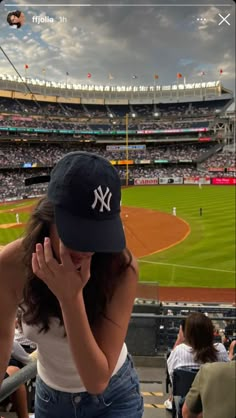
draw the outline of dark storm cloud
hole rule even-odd
[[[114,76],[113,84],[153,84],[153,74],[158,73],[160,84],[169,84],[175,82],[177,72],[183,73],[187,81],[200,81],[199,71],[206,71],[205,79],[211,81],[219,78],[219,69],[224,68],[223,79],[229,88],[234,88],[234,46],[235,18],[234,3],[230,1],[219,1],[211,6],[205,1],[197,1],[202,6],[192,6],[197,2],[191,1],[184,6],[178,6],[176,1],[165,2],[166,6],[148,6],[147,4],[161,4],[161,2],[143,1],[123,2],[130,7],[123,6],[117,7],[113,5],[121,2],[111,1],[109,7],[99,6],[99,2],[109,4],[98,0],[91,0],[92,7],[69,7],[81,2],[67,1],[68,7],[62,7],[41,8],[33,6],[27,11],[30,19],[30,13],[38,14],[44,13],[55,17],[66,16],[67,24],[43,25],[31,25],[32,39],[28,35],[22,50],[22,55],[31,60],[32,71],[37,71],[38,63],[34,49],[40,54],[42,66],[46,66],[48,78],[61,80],[65,75],[65,71],[69,72],[71,81],[87,82],[86,72],[92,72],[92,83],[107,83],[109,72]],[[224,24],[218,25],[220,20],[219,13],[225,16],[230,13],[230,26]],[[64,1],[50,1],[50,4],[60,4]],[[136,74],[139,78],[132,81],[132,74]],[[21,51],[21,40],[16,44]],[[23,7],[24,1],[18,1],[19,5]],[[200,18],[207,20],[201,21],[196,19]],[[9,45],[10,50],[15,49]]]

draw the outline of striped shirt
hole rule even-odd
[[[201,363],[196,362],[194,359],[195,356],[192,348],[184,343],[182,343],[175,347],[175,349],[171,353],[167,361],[167,366],[171,381],[173,377],[173,373],[174,369],[181,367],[191,367],[195,368],[201,366]],[[228,362],[229,360],[227,352],[223,344],[221,343],[214,344],[217,351],[217,362]]]

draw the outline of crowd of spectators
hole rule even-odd
[[[17,198],[21,199],[24,196],[37,196],[41,195],[45,193],[47,189],[47,183],[33,185],[31,186],[25,186],[25,179],[31,177],[39,175],[43,176],[50,173],[42,170],[36,172],[31,170],[29,171],[24,171],[24,173],[14,172],[10,171],[6,171],[0,172],[0,201],[4,201],[6,199]]]
[[[115,131],[113,130],[126,130],[125,121],[115,120],[107,118],[102,120],[83,118],[81,118],[76,121],[71,121],[71,119],[58,119],[56,120],[49,117],[40,118],[24,117],[15,117],[0,118],[0,127],[36,128],[64,130],[64,129],[71,130],[77,130],[81,129],[86,130]],[[207,128],[210,122],[202,121],[197,122],[189,121],[157,121],[153,118],[147,122],[136,122],[134,118],[130,117],[128,125],[129,130],[163,130],[176,129]]]
[[[72,104],[54,103],[24,100],[1,98],[0,108],[0,112],[9,113],[33,115],[44,114],[52,116],[73,117],[82,117],[103,118],[112,115],[115,117],[124,117],[127,113],[131,115],[135,113],[139,116],[151,117],[153,114],[157,114],[167,118],[171,118],[176,117],[180,118],[185,117],[193,117],[191,118],[201,117],[214,116],[217,108],[218,113],[227,105],[227,101],[223,100],[219,103],[214,101],[205,103],[200,102],[179,104],[179,103],[155,105],[106,105]]]
[[[108,150],[104,147],[89,146],[88,144],[75,146],[46,144],[35,145],[27,144],[22,145],[17,143],[18,144],[0,144],[0,168],[22,167],[24,163],[29,163],[52,167],[63,155],[69,152],[81,150],[82,151],[94,152],[110,160],[126,160],[126,151],[114,151]],[[128,157],[132,160],[169,160],[173,162],[176,162],[180,160],[196,160],[206,152],[208,152],[215,145],[210,143],[200,144],[196,144],[179,144],[152,146],[147,147],[143,150],[129,150]]]
[[[126,159],[126,151],[110,151],[105,148],[86,145],[87,146],[66,146],[47,144],[28,145],[12,144],[0,144],[0,195],[1,199],[9,198],[24,195],[38,195],[44,192],[47,186],[45,184],[41,184],[25,187],[24,183],[25,179],[32,176],[49,174],[51,169],[60,158],[66,153],[79,150],[82,151],[94,152],[108,159],[117,161]],[[194,160],[205,154],[203,153],[211,150],[212,144],[183,144],[173,145],[168,146],[147,147],[143,150],[129,150],[129,158],[137,162],[133,166],[129,164],[129,179],[133,180],[137,178],[182,177],[202,176],[233,177],[236,173],[232,171],[227,173],[223,170],[216,173],[216,171],[211,172],[207,170],[213,166],[216,168],[227,167],[235,165],[234,156],[232,153],[218,153],[209,158],[210,162],[202,163],[199,167],[195,164],[189,163],[176,164],[178,160]],[[126,165],[116,165],[121,179],[126,179]],[[155,160],[169,160],[174,164],[154,163]],[[40,168],[34,169],[23,169],[27,165]],[[149,160],[153,163],[149,165],[140,162]]]
[[[20,171],[16,171],[0,170],[0,201],[4,200],[7,198],[12,198],[24,196],[38,196],[46,192],[47,188],[47,183],[37,184],[30,186],[25,186],[25,179],[31,177],[46,175],[50,174],[50,170],[21,169]],[[225,173],[221,172],[217,173],[210,173],[207,171],[200,171],[192,165],[188,165],[188,167],[178,166],[174,166],[162,167],[164,166],[152,167],[154,166],[148,167],[144,166],[134,167],[129,166],[128,175],[129,180],[132,180],[140,178],[145,178],[147,179],[169,177],[167,178],[186,177],[227,177],[231,177],[235,176],[235,173]],[[116,166],[121,179],[124,180],[127,178],[126,167]]]
[[[36,128],[49,129],[66,130],[64,129],[71,130],[77,130],[81,129],[86,130],[90,130],[91,128],[86,122],[82,123],[74,122],[56,121],[48,119],[33,119],[29,118],[25,119],[23,118],[11,119],[7,118],[9,119],[1,119],[0,122],[0,127],[7,127],[30,128]]]
[[[235,154],[234,154],[230,152],[221,152],[213,155],[203,163],[201,165],[202,168],[207,170],[211,168],[218,168],[235,167]]]

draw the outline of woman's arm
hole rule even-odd
[[[184,336],[183,329],[182,325],[180,325],[178,335],[175,343],[173,347],[173,351],[175,348],[175,347],[183,343],[184,341]]]
[[[234,358],[235,354],[236,346],[236,340],[233,340],[230,345],[229,350],[228,356],[230,361]]]
[[[176,346],[176,347],[171,353],[167,360],[167,367],[168,371],[171,381],[173,380],[173,372],[176,367],[177,367],[177,360],[179,348],[178,347],[180,346]]]
[[[82,263],[80,273],[76,270],[68,251],[61,243],[60,246],[60,253],[61,265],[56,261],[51,251],[50,240],[45,239],[44,247],[38,243],[36,247],[36,254],[33,255],[32,261],[32,265],[34,273],[45,282],[58,299],[61,307],[66,331],[71,351],[73,355],[76,366],[85,387],[88,392],[95,394],[103,392],[107,386],[114,370],[122,348],[126,335],[135,297],[138,277],[138,270],[136,261],[133,260],[133,265],[129,267],[123,277],[118,278],[118,284],[112,299],[106,308],[105,316],[100,316],[93,330],[91,329],[86,312],[83,296],[83,288],[89,279],[90,275],[90,266],[91,260],[87,259]]]
[[[9,244],[0,254],[0,330],[0,384],[1,384],[5,374],[10,357],[12,348],[15,328],[15,321],[17,309],[19,301],[18,296],[19,285],[15,286],[16,281],[20,277],[19,264],[15,269],[15,263],[17,259],[16,251],[19,245],[15,243]],[[20,283],[19,279],[18,283]]]
[[[103,392],[107,386],[117,363],[126,335],[136,293],[137,279],[137,270],[130,267],[125,277],[121,281],[105,313],[107,318],[101,316],[94,330],[92,331],[88,322],[82,292],[74,301],[70,300],[64,301],[61,305],[66,330],[71,349],[78,371],[85,386],[88,392],[96,394]]]

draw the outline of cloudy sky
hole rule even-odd
[[[28,76],[65,82],[67,73],[68,82],[127,85],[153,85],[154,73],[159,75],[158,83],[165,85],[175,83],[177,73],[181,73],[188,83],[200,81],[199,73],[205,72],[204,81],[219,80],[219,70],[223,69],[222,81],[225,86],[234,90],[235,78],[235,40],[235,3],[231,0],[217,0],[214,5],[206,1],[182,0],[181,4],[173,0],[166,2],[147,0],[131,0],[125,2],[112,0],[93,0],[89,1],[90,6],[75,0],[69,1],[63,7],[62,0],[54,0],[38,7],[39,1],[35,0],[27,3],[27,0],[9,1],[5,0],[0,5],[0,44],[21,74],[25,74],[24,65],[28,64]],[[10,27],[6,22],[7,13],[16,9],[22,10],[26,17],[26,24],[19,30]],[[0,50],[0,73],[15,75],[14,71]],[[33,23],[33,16],[54,20],[50,22]],[[225,17],[230,13],[227,22],[219,24],[222,19],[219,14]],[[91,79],[86,78],[88,73],[92,75]],[[114,78],[109,83],[109,74]],[[133,79],[134,74],[137,78]]]

